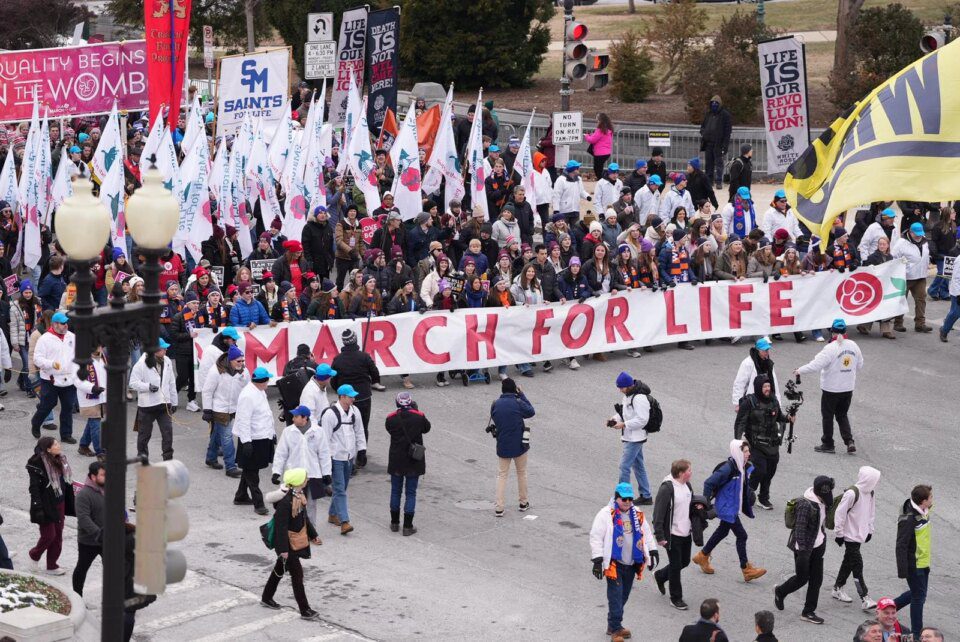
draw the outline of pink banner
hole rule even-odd
[[[0,122],[30,120],[34,93],[38,95],[42,115],[47,108],[50,118],[56,118],[109,113],[116,98],[119,110],[144,111],[148,105],[145,41],[137,40],[71,47],[5,52],[0,54]]]

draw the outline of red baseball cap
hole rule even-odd
[[[881,611],[887,608],[897,608],[894,599],[887,597],[882,597],[877,603],[877,610]]]

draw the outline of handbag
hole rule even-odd
[[[262,540],[265,546],[269,549],[274,549],[274,538],[275,524],[274,519],[272,516],[269,521],[261,525],[259,528]]]
[[[403,428],[402,432],[408,443],[407,455],[415,461],[423,461],[425,457],[425,447],[424,445],[412,442],[412,441],[406,433],[405,428]]]
[[[593,156],[595,155],[594,150],[594,146],[592,143],[588,145],[587,152],[589,155]]]
[[[305,549],[309,546],[309,540],[307,532],[306,524],[298,531],[288,531],[290,547],[292,551],[297,551]]]

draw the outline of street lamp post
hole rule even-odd
[[[57,236],[74,271],[73,281],[77,289],[71,324],[76,337],[76,362],[84,374],[91,361],[91,352],[99,345],[106,350],[107,398],[102,443],[106,453],[106,476],[103,539],[103,590],[101,624],[101,641],[108,642],[123,640],[126,569],[125,485],[127,428],[125,382],[132,341],[139,340],[148,353],[157,349],[161,307],[159,283],[161,268],[159,262],[173,236],[179,220],[179,206],[172,194],[163,187],[159,172],[154,168],[143,173],[143,185],[127,204],[127,225],[146,261],[142,268],[145,287],[141,303],[127,304],[118,289],[107,308],[95,308],[92,293],[94,282],[91,264],[102,250],[110,231],[110,217],[103,205],[85,189],[80,189],[58,209],[56,221]]]

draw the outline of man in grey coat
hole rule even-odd
[[[93,462],[89,465],[88,472],[83,488],[76,494],[75,505],[77,522],[78,560],[72,576],[73,591],[82,596],[87,572],[95,559],[102,554],[102,537],[104,506],[104,489],[106,473],[103,463]]]

